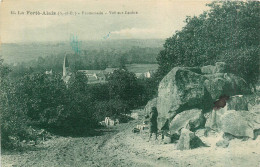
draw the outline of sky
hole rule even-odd
[[[202,0],[185,1],[177,0],[72,0],[12,0],[3,0],[0,4],[0,42],[5,43],[33,42],[66,41],[76,38],[81,41],[88,40],[100,40],[123,39],[164,39],[173,35],[176,30],[180,30],[185,25],[184,21],[187,16],[197,16],[207,9],[206,3],[210,3],[210,1]],[[42,12],[56,12],[56,15],[32,15],[31,12]],[[82,14],[82,12],[103,12],[103,15],[91,14]],[[137,12],[137,14],[118,14],[119,11],[125,13],[125,11],[132,12]],[[67,12],[76,12],[78,15],[65,15]],[[62,16],[57,15],[58,11],[64,14]],[[18,11],[25,13],[18,15]],[[109,14],[115,12],[117,14]],[[11,15],[11,12],[16,13]]]

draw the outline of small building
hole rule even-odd
[[[79,72],[83,72],[88,78],[88,82],[96,82],[100,81],[102,82],[106,80],[106,77],[104,71],[100,70],[79,70]]]
[[[151,78],[152,76],[158,68],[158,64],[127,64],[126,67],[127,68],[129,72],[131,72],[135,73],[136,77],[139,78]]]
[[[144,74],[142,73],[135,73],[136,77],[139,78],[144,78]]]
[[[52,68],[49,72],[48,70],[44,72],[46,73],[44,74],[48,75],[52,75],[53,73],[52,72]]]
[[[112,74],[114,71],[120,69],[118,68],[107,68],[103,71],[105,71],[105,73],[110,74]]]
[[[152,76],[155,72],[154,70],[149,70],[148,72],[144,73],[145,78],[151,78]]]

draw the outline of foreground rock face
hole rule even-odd
[[[257,95],[236,95],[238,96],[233,96],[228,100],[228,104],[227,109],[230,110],[234,110],[238,111],[240,110],[244,110],[249,111],[247,110],[252,110],[253,107],[257,107],[255,106],[260,103],[260,99],[255,96]]]
[[[254,138],[254,132],[255,130],[260,129],[260,111],[258,110],[243,111],[227,110],[226,111],[226,108],[215,111],[212,111],[210,117],[208,118],[205,126],[212,129],[226,133],[230,134],[237,137],[247,137]]]
[[[159,114],[158,120],[160,129],[166,121],[171,122],[172,120],[178,113],[195,108],[203,109],[207,110],[213,108],[213,102],[217,100],[219,96],[225,94],[229,96],[240,94],[244,94],[249,93],[249,87],[243,79],[232,74],[218,72],[225,72],[225,63],[216,63],[215,70],[210,70],[213,72],[205,72],[206,70],[202,67],[201,69],[197,68],[177,67],[173,68],[162,80],[159,85],[157,103],[157,107]],[[207,74],[203,74],[203,72]]]
[[[214,74],[208,75],[204,75],[207,79],[205,80],[204,85],[205,86],[213,101],[214,101],[219,98],[219,96],[223,95],[225,94],[230,96],[249,93],[249,88],[245,81],[243,79],[232,74],[222,73],[218,73]]]
[[[145,107],[144,109],[145,113],[145,115],[149,114],[151,111],[152,107],[156,107],[157,105],[157,98],[155,98],[149,101],[148,102]]]
[[[183,128],[181,131],[181,135],[177,144],[177,149],[180,150],[187,150],[195,148],[202,146],[206,146],[205,145],[194,133],[187,129]]]
[[[193,131],[198,128],[204,126],[205,122],[205,119],[202,113],[202,110],[200,109],[194,109],[190,110],[184,111],[176,115],[169,125],[169,129],[171,134],[176,134],[180,135],[180,130],[183,128],[189,129],[189,130]]]
[[[159,85],[157,103],[157,107],[159,114],[159,118],[171,119],[179,112],[184,111],[181,109],[188,108],[195,108],[195,107],[203,102],[204,92],[205,92],[204,88],[203,83],[206,78],[201,75],[191,71],[189,68],[182,68],[176,67],[178,68],[175,68],[166,75],[160,83]]]

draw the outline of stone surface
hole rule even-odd
[[[230,99],[228,101],[227,109],[230,110],[243,110],[248,111],[248,100],[250,99],[245,96],[241,95],[238,95],[230,97]]]
[[[249,87],[245,81],[243,79],[232,74],[230,74],[224,73],[226,74],[220,73],[215,73],[217,74],[207,75],[203,75],[207,78],[204,83],[206,89],[209,93],[213,101],[217,100],[220,96],[225,94],[226,95],[230,96],[242,94],[249,94],[250,92]]]
[[[249,124],[254,128],[255,132],[256,130],[260,130],[260,104],[257,104],[253,106],[249,109],[249,113],[251,114],[249,114],[247,119],[250,120],[251,123]]]
[[[230,97],[230,99],[228,101],[228,110],[252,110],[255,106],[256,108],[259,103],[260,105],[260,98],[256,95],[252,94],[250,95],[238,95]]]
[[[164,136],[164,141],[163,139],[164,144],[168,144],[172,143],[171,137],[169,136]]]
[[[247,137],[254,138],[254,130],[260,129],[260,111],[253,110],[249,111],[243,111],[227,110],[227,107],[224,108],[216,111],[212,110],[211,115],[207,120],[205,126],[212,129],[226,133],[228,133],[236,137]]]
[[[207,65],[209,66],[205,66],[201,67],[201,70],[203,74],[212,74],[216,73],[216,67],[212,65]]]
[[[204,137],[206,132],[206,129],[199,129],[195,131],[195,135],[199,137]]]
[[[227,67],[226,63],[222,62],[218,62],[214,65],[216,66],[210,65],[201,67],[201,72],[204,74],[210,74],[221,73],[225,73],[229,71],[227,71]]]
[[[190,144],[193,139],[195,136],[195,134],[187,129],[183,128],[181,131],[181,135],[177,144],[177,149],[180,150],[186,150],[191,149],[191,144]]]
[[[225,62],[217,62],[215,63],[216,71],[214,72],[219,73],[224,73],[229,72],[227,68],[227,66]]]
[[[199,68],[177,67],[173,68],[162,80],[159,85],[158,92],[157,103],[157,107],[159,115],[158,120],[158,127],[159,129],[163,127],[168,120],[169,124],[172,120],[178,113],[195,108],[206,110],[212,109],[214,105],[213,102],[217,100],[221,95],[226,95],[231,96],[241,94],[246,94],[250,92],[249,87],[243,79],[232,74],[224,73],[218,73],[225,71],[225,64],[218,62],[216,65],[217,73],[207,74],[202,74]],[[155,104],[152,99],[152,101],[146,105],[151,106]]]
[[[176,67],[171,70],[162,80],[159,85],[158,92],[157,104],[157,108],[159,113],[159,119],[163,121],[164,120],[169,119],[171,120],[178,113],[186,109],[196,108],[196,106],[203,104],[204,94],[204,88],[203,83],[206,78],[201,75],[193,72],[187,68]]]
[[[177,145],[177,149],[180,150],[187,150],[203,146],[205,146],[205,144],[200,140],[201,139],[197,137],[194,132],[191,132],[190,130],[183,128],[181,131],[181,135],[178,141]]]
[[[189,130],[193,131],[199,128],[204,126],[205,122],[205,119],[201,109],[194,109],[190,110],[184,111],[176,115],[172,121],[171,122],[169,128],[171,134],[180,134],[180,130],[183,128],[189,129]]]
[[[149,114],[151,111],[152,107],[157,107],[157,98],[155,98],[151,100],[147,102],[147,103],[144,109],[145,113],[145,115],[149,115]]]
[[[229,145],[229,141],[227,140],[221,140],[217,142],[216,145],[218,147],[227,148]]]

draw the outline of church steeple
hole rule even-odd
[[[64,58],[63,69],[63,76],[65,77],[67,75],[68,71],[69,65],[67,57],[67,56],[66,54]]]

